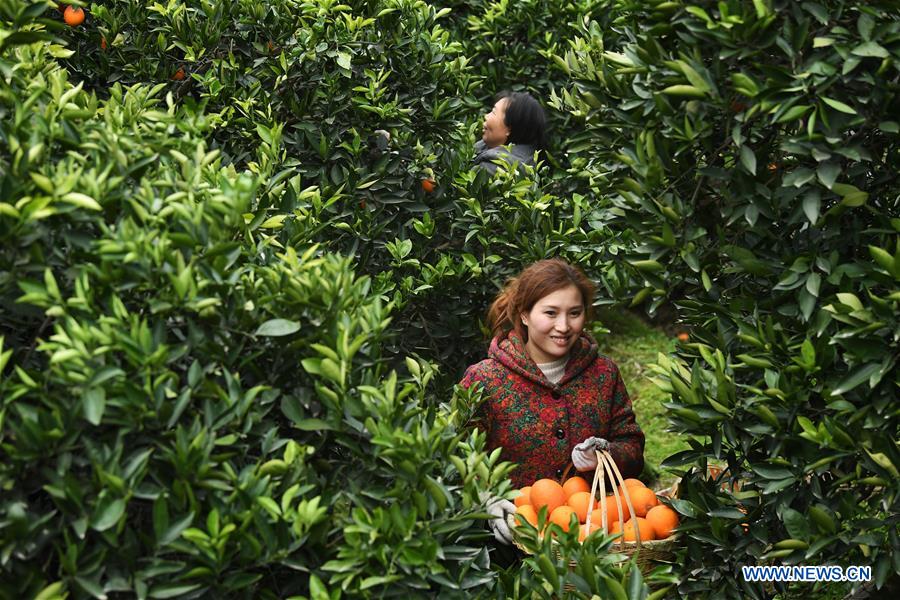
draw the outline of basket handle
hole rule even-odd
[[[641,547],[642,543],[634,509],[627,486],[624,485],[624,480],[614,460],[609,452],[596,450],[598,464],[593,478],[586,522],[586,528],[589,533],[592,515],[598,484],[600,485],[601,523],[605,532],[609,531],[608,527],[606,505],[607,500],[605,488],[608,475],[611,490],[615,499],[620,519],[623,514],[620,490],[631,515],[637,544]],[[624,530],[624,522],[622,524]]]

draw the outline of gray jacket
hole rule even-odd
[[[524,174],[523,164],[534,165],[534,158],[535,148],[527,144],[514,144],[507,146],[499,146],[492,148],[487,148],[483,140],[478,140],[474,146],[475,154],[473,161],[474,167],[483,168],[493,175],[498,167],[497,162],[510,164],[518,163],[519,172]]]

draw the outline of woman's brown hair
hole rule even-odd
[[[593,317],[593,301],[596,287],[586,276],[581,269],[559,258],[538,261],[528,266],[516,277],[510,279],[491,305],[487,318],[487,323],[493,337],[514,329],[523,340],[527,340],[527,329],[521,321],[520,314],[529,312],[538,301],[545,296],[558,290],[574,285],[581,293],[586,318],[585,323],[590,323]]]

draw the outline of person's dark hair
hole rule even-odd
[[[546,116],[543,109],[536,99],[526,92],[515,92],[503,91],[498,94],[494,102],[507,98],[504,122],[511,132],[507,143],[520,144],[529,144],[540,150],[546,150]]]
[[[490,307],[487,317],[487,324],[492,336],[497,336],[514,329],[524,341],[528,340],[527,329],[523,324],[520,317],[521,313],[528,313],[541,298],[558,290],[574,285],[580,292],[585,313],[585,323],[589,324],[593,318],[593,302],[596,291],[596,287],[579,267],[559,258],[553,258],[535,262],[528,266],[517,276],[509,279]]]

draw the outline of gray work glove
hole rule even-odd
[[[596,454],[597,450],[603,451],[609,449],[609,442],[603,438],[595,437],[591,436],[575,446],[571,454],[572,461],[578,471],[587,471],[596,469],[598,464]]]
[[[485,491],[480,494],[480,500],[486,503],[486,511],[494,517],[488,523],[489,526],[496,540],[501,543],[508,545],[512,543],[512,535],[508,523],[508,515],[516,513],[516,506],[510,501],[488,495]]]

